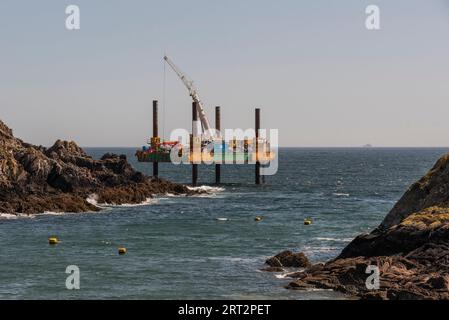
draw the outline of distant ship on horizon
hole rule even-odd
[[[365,148],[371,148],[374,147],[370,144],[366,144],[362,147]]]

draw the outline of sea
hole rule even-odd
[[[340,294],[326,290],[294,291],[283,288],[291,281],[285,275],[289,272],[273,273],[260,271],[266,259],[284,250],[303,251],[312,262],[324,262],[335,257],[356,235],[369,232],[376,227],[410,185],[426,173],[441,155],[449,152],[449,148],[281,148],[279,152],[279,165],[277,174],[266,177],[265,185],[254,185],[254,165],[226,165],[222,167],[222,185],[214,185],[214,166],[199,166],[199,188],[208,193],[190,197],[168,194],[157,196],[139,205],[105,206],[102,211],[93,213],[44,213],[30,217],[0,214],[0,299],[301,299],[346,299]],[[124,154],[135,168],[147,174],[152,175],[152,164],[138,163],[134,155],[137,148],[85,148],[96,159],[108,152]],[[191,184],[191,168],[187,165],[160,164],[159,175],[172,181]],[[68,289],[66,285],[73,275],[73,265],[79,272],[79,289]],[[53,246],[48,244],[49,236],[57,236],[60,244]],[[126,247],[126,255],[118,255],[118,247]],[[312,219],[312,225],[303,225],[306,218]],[[261,216],[263,221],[255,222],[255,216]]]

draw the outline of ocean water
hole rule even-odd
[[[0,299],[341,299],[341,295],[328,291],[301,292],[282,288],[290,281],[281,273],[260,272],[266,258],[286,249],[304,252],[314,263],[335,257],[352,238],[377,226],[410,184],[427,172],[439,156],[449,152],[448,148],[410,149],[331,149],[280,149],[279,170],[276,175],[267,177],[265,186],[254,186],[254,166],[224,166],[222,170],[223,185],[218,188],[213,187],[214,172],[212,166],[200,166],[200,184],[208,187],[212,194],[192,197],[160,196],[141,206],[109,207],[98,213],[70,214],[43,214],[31,218],[0,215]],[[160,164],[160,176],[182,183],[190,183],[190,166]],[[86,150],[96,158],[107,152],[124,153],[137,169],[151,175],[151,164],[136,163],[133,149],[96,148]],[[66,290],[67,265],[77,265],[80,270],[80,290]],[[57,235],[61,243],[56,246],[49,246],[46,239],[52,235]],[[119,256],[116,249],[124,245],[128,250],[127,255]],[[313,225],[304,226],[303,221],[307,216],[313,219]],[[256,215],[264,216],[262,222],[253,221]],[[229,221],[216,221],[226,217]]]

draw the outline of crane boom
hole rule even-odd
[[[210,130],[211,128],[207,117],[204,110],[203,104],[200,98],[197,90],[193,83],[193,81],[189,78],[165,55],[164,59],[183,82],[188,90],[190,95],[195,102],[197,102],[198,108],[198,112],[201,124],[206,134],[207,138],[214,139],[215,137],[214,133]]]

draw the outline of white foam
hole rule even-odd
[[[220,256],[218,257],[210,257],[206,258],[209,260],[220,261],[224,261],[234,263],[255,263],[261,260],[260,259],[260,258],[255,257],[251,258],[236,257],[228,256]]]
[[[0,213],[0,219],[10,220],[15,219],[23,218],[27,218],[31,219],[35,217],[35,215],[30,215],[19,213],[15,214],[5,213]]]
[[[172,198],[175,197],[185,197],[185,195],[183,194],[178,195],[170,193],[165,193],[165,196],[168,197]]]
[[[305,291],[310,292],[330,292],[335,291],[331,289],[317,288],[308,288],[306,289],[305,290]]]
[[[98,204],[98,197],[96,194],[92,194],[85,200],[89,203],[103,210],[99,212],[103,212],[110,208],[119,207],[131,207],[144,206],[156,203],[158,199],[148,198],[141,203],[133,204],[125,204],[119,205],[106,203]],[[31,215],[24,214],[18,213],[16,214],[0,213],[0,219],[8,219],[29,218],[34,218],[37,216],[60,216],[74,214],[85,214],[90,212],[75,213],[73,212],[64,212],[44,211],[44,212]]]
[[[190,190],[195,191],[200,191],[208,193],[216,193],[220,192],[225,191],[225,189],[221,187],[215,187],[203,185],[204,186],[192,187],[186,187]]]
[[[150,197],[143,201],[143,202],[135,204],[126,204],[118,205],[121,207],[133,207],[144,206],[152,204],[157,203],[157,200]]]
[[[94,193],[94,194],[89,195],[87,199],[86,197],[86,201],[91,204],[95,206],[98,206],[98,195]]]
[[[200,194],[194,195],[191,197],[200,198],[224,198],[224,196],[218,195],[214,193],[211,194],[207,193],[204,193]]]
[[[215,187],[203,185],[204,186],[193,187],[187,186],[188,189],[192,191],[197,191],[201,193],[190,195],[189,196],[194,197],[202,198],[217,197],[217,193],[225,191],[225,189],[221,187]],[[185,194],[181,194],[165,193],[164,196],[170,198],[183,198],[189,195]],[[161,199],[163,198],[158,198]]]
[[[24,214],[20,213],[14,214],[0,213],[0,219],[16,219],[23,218],[32,219],[39,216],[47,216],[45,215],[54,216],[60,216],[70,214],[74,214],[76,213],[59,212],[45,211],[41,213],[31,214]]]
[[[123,204],[119,205],[114,203],[98,203],[98,195],[94,193],[89,195],[86,199],[87,202],[99,208],[104,209],[111,207],[132,207],[149,205],[157,202],[157,200],[150,197],[145,199],[143,202],[139,203],[133,203]]]
[[[340,238],[324,237],[317,237],[314,239],[322,241],[327,241],[344,242],[349,242],[353,239],[349,238]]]
[[[348,197],[351,195],[348,193],[333,193],[334,196],[343,197]]]
[[[204,186],[194,187],[186,187],[190,190],[195,191],[201,192],[200,193],[192,195],[191,194],[192,197],[203,198],[214,198],[221,197],[217,194],[226,190],[225,189],[221,187],[215,187],[203,185]]]
[[[0,214],[0,218],[3,219],[15,219],[19,218],[19,216],[15,214],[1,213]]]
[[[39,215],[53,215],[58,216],[68,214],[64,212],[58,212],[48,211],[45,211]]]
[[[78,213],[74,212],[59,212],[47,211],[42,212],[44,213],[39,213],[35,215],[38,216],[63,216],[70,215],[81,214],[85,214],[88,212],[82,212]]]
[[[332,252],[338,250],[339,250],[339,248],[330,246],[318,246],[320,247],[312,246],[305,246],[303,250],[304,252],[311,253],[321,253]]]

